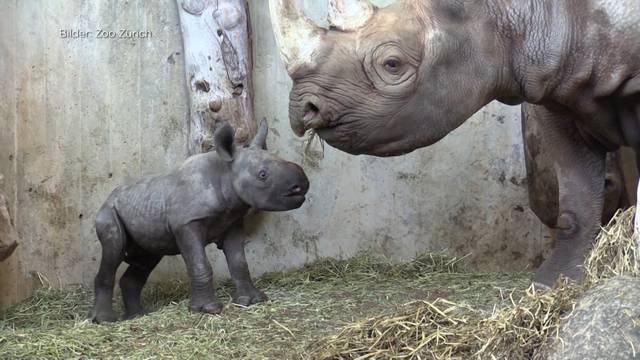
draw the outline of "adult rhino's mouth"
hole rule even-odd
[[[315,104],[321,104],[317,98],[311,97],[311,99],[303,103],[292,104],[290,108],[290,121],[292,130],[297,136],[302,137],[308,131],[313,131],[321,138],[333,147],[345,152],[356,155],[361,154],[371,154],[375,153],[375,144],[368,144],[368,137],[366,133],[362,133],[362,125],[357,121],[340,116],[333,118],[321,110],[321,107]]]
[[[350,121],[342,118],[331,121],[327,121],[312,123],[299,122],[304,126],[300,136],[309,130],[313,131],[328,144],[337,149],[353,155],[360,155],[364,154],[381,157],[397,156],[409,153],[420,147],[408,141],[404,136],[394,133],[393,128],[383,127],[373,128],[356,121]]]
[[[363,140],[362,137],[357,134],[350,131],[347,123],[337,122],[326,122],[321,125],[307,129],[314,132],[323,140],[328,144],[335,148],[355,155],[363,153],[362,149],[360,145]]]
[[[290,124],[293,131],[296,135],[300,137],[304,136],[307,131],[312,131],[325,141],[330,145],[340,150],[353,154],[363,153],[354,147],[359,148],[356,134],[352,128],[352,124],[345,122],[343,118],[332,119],[328,119],[324,116],[318,106],[311,102],[307,102],[302,106],[294,106],[290,107]]]

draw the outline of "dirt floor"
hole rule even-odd
[[[269,303],[243,308],[230,304],[232,287],[225,283],[219,288],[218,297],[227,304],[221,316],[209,316],[191,313],[187,310],[188,285],[180,282],[149,285],[144,292],[144,301],[153,313],[142,318],[105,325],[97,325],[84,320],[91,306],[92,292],[84,287],[62,291],[43,289],[33,297],[0,315],[0,357],[9,359],[34,358],[116,358],[139,359],[197,358],[204,359],[306,359],[311,357],[309,351],[318,340],[336,333],[344,326],[355,321],[397,311],[405,304],[413,300],[433,300],[440,298],[489,310],[509,300],[509,294],[515,289],[525,289],[529,284],[530,274],[481,274],[464,271],[462,262],[439,255],[426,254],[409,263],[396,264],[364,255],[346,261],[325,260],[291,272],[268,274],[256,282],[270,297]]]

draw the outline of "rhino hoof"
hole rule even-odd
[[[122,319],[127,320],[131,320],[149,314],[149,311],[145,310],[140,310],[142,311],[134,312],[129,314],[125,314],[124,318]]]
[[[267,301],[268,297],[261,291],[256,289],[254,292],[249,295],[239,295],[234,298],[233,303],[237,305],[243,306],[247,306]]]
[[[118,321],[118,317],[116,313],[113,311],[99,311],[94,310],[89,314],[88,318],[93,322],[98,324],[103,323],[107,323],[114,322]]]
[[[251,304],[261,303],[262,302],[266,302],[268,299],[267,295],[261,291],[257,291],[259,292],[253,296],[251,300]]]
[[[242,306],[248,306],[251,304],[251,300],[252,300],[250,296],[238,296],[233,302],[234,304]]]
[[[534,281],[532,284],[533,286],[534,291],[537,293],[544,293],[549,291],[552,288],[542,283]]]
[[[209,303],[199,306],[189,306],[189,309],[194,312],[199,312],[216,315],[221,313],[223,308],[220,304],[216,302],[211,302],[213,303]]]

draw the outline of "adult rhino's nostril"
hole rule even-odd
[[[305,105],[304,110],[304,117],[303,119],[305,123],[308,123],[316,118],[319,113],[319,109],[316,105],[311,102],[307,102]]]
[[[303,136],[307,130],[320,128],[323,127],[323,122],[319,107],[314,103],[310,101],[307,101],[302,108],[302,115],[300,112],[300,107],[296,106],[292,108],[295,111],[290,111],[290,123],[292,129],[297,136]]]

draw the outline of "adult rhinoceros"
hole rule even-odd
[[[377,8],[364,1],[352,1],[348,7],[339,0],[330,0],[330,28],[317,27],[289,0],[270,0],[271,16],[277,41],[288,72],[293,81],[289,110],[292,129],[299,135],[312,128],[329,144],[348,153],[387,156],[401,155],[435,143],[460,125],[482,107],[493,100],[513,105],[522,103],[525,149],[532,209],[545,224],[556,229],[557,238],[551,255],[537,270],[535,281],[551,285],[560,273],[575,279],[580,277],[582,261],[598,230],[603,203],[605,164],[606,153],[624,145],[639,149],[640,142],[640,0],[399,0],[385,8]]]

